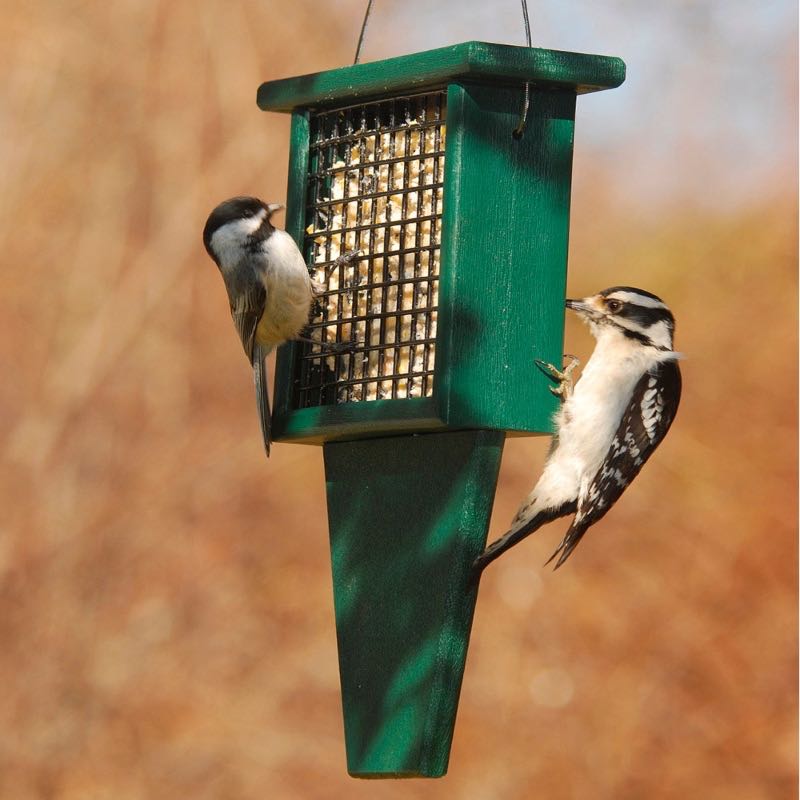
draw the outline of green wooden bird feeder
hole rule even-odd
[[[427,52],[267,83],[258,88],[259,107],[292,114],[286,227],[304,251],[320,291],[309,329],[312,343],[293,342],[278,349],[272,433],[277,441],[323,444],[348,771],[359,777],[440,776],[446,772],[476,595],[470,566],[485,544],[505,434],[548,434],[556,402],[535,359],[561,363],[575,95],[618,86],[624,79],[624,64],[616,58],[471,42]],[[525,135],[515,139],[525,83],[531,84]]]

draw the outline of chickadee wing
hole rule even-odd
[[[231,312],[233,320],[248,359],[252,361],[255,344],[256,329],[263,314],[266,302],[266,290],[260,282],[237,294],[231,301]]]
[[[676,415],[681,395],[681,376],[677,361],[661,362],[654,370],[644,374],[635,387],[631,400],[623,415],[608,453],[588,488],[579,500],[577,513],[566,535],[549,561],[558,556],[556,569],[568,558],[588,528],[602,518],[630,484],[666,435]]]

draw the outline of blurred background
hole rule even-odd
[[[592,530],[567,566],[555,573],[541,567],[565,530],[552,525],[490,569],[482,582],[448,776],[440,781],[360,782],[346,777],[320,448],[277,444],[268,463],[262,453],[248,368],[229,317],[222,281],[202,248],[201,231],[209,210],[227,195],[252,192],[274,202],[285,198],[289,119],[257,111],[255,90],[261,81],[350,64],[366,2],[175,1],[47,2],[5,3],[0,39],[1,286],[3,379],[0,385],[2,532],[0,538],[0,798],[30,798],[716,798],[752,800],[795,796],[797,781],[797,325],[797,5],[736,0],[530,4],[534,46],[621,56],[629,78],[619,89],[578,98],[569,285],[574,296],[615,284],[636,284],[665,297],[678,318],[677,348],[685,352],[683,404],[670,436],[619,505]],[[472,39],[523,44],[522,14],[517,0],[429,2],[376,3],[363,59],[370,60]],[[507,443],[490,536],[500,535],[541,470],[546,439],[513,439]],[[593,346],[587,330],[568,319],[567,348],[585,359]]]

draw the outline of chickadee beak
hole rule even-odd
[[[268,218],[278,211],[282,210],[285,206],[282,204],[277,203],[267,204]]]

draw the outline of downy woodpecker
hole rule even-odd
[[[573,391],[571,373],[578,362],[574,359],[563,369],[539,362],[560,385],[551,389],[563,399],[554,419],[554,438],[541,478],[520,507],[508,532],[490,545],[474,563],[477,574],[500,555],[546,523],[569,514],[576,514],[565,536],[547,563],[557,557],[556,569],[565,562],[588,529],[609,511],[665,436],[675,417],[681,395],[681,376],[677,361],[682,356],[673,350],[674,317],[661,298],[638,288],[616,286],[581,300],[566,300],[566,307],[581,315],[598,342]]]

